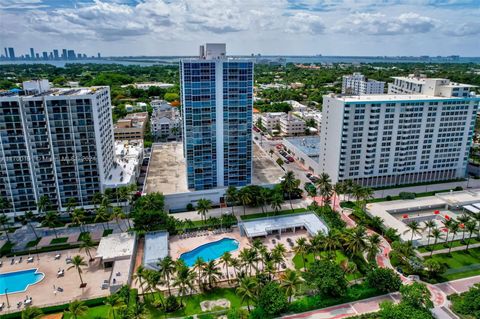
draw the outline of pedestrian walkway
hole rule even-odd
[[[446,249],[435,250],[432,255],[448,253],[449,252],[449,248],[444,248]],[[451,252],[457,251],[466,250],[466,245],[461,246],[453,247],[452,246]],[[419,256],[423,257],[430,256],[431,252],[429,251],[427,252],[419,253]],[[473,244],[469,245],[469,249],[472,248],[476,248],[480,247],[480,243],[475,243],[477,244]]]

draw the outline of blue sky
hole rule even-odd
[[[40,51],[56,48],[71,48],[90,54],[101,52],[105,55],[191,55],[196,53],[198,44],[205,42],[226,42],[229,54],[299,54],[352,55],[444,55],[480,56],[480,0],[257,0],[42,0],[0,0],[0,47],[11,46],[17,48],[17,54],[27,52],[28,48],[33,47]]]

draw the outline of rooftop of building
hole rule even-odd
[[[284,138],[285,140],[289,142],[297,148],[302,152],[308,156],[319,156],[320,152],[320,137],[318,136],[305,136],[301,137],[294,137]]]
[[[238,225],[242,227],[248,237],[253,237],[264,236],[273,231],[289,229],[296,227],[305,227],[309,234],[313,236],[321,232],[328,234],[328,228],[320,218],[315,214],[311,212],[306,212],[308,213],[295,214],[262,218],[242,222]]]
[[[347,95],[335,94],[325,95],[336,99],[341,100],[345,102],[368,102],[397,101],[418,101],[441,100],[450,100],[454,99],[463,100],[467,98],[474,98],[480,100],[480,98],[473,94],[468,97],[449,97],[429,95],[419,94],[383,94],[361,95]]]
[[[398,80],[410,82],[416,84],[422,84],[422,85],[427,83],[427,81],[443,81],[446,83],[441,85],[443,86],[450,87],[477,87],[473,85],[452,82],[448,79],[444,78],[429,78],[424,75],[419,75],[419,76],[410,74],[412,75],[406,76],[395,76],[391,77]]]
[[[165,231],[158,231],[154,232],[149,232],[145,234],[145,241],[143,261],[144,266],[154,270],[158,269],[157,265],[158,261],[168,256],[169,251],[168,244],[168,238],[169,234]]]
[[[115,140],[115,163],[110,171],[110,175],[105,180],[105,187],[116,187],[122,185],[127,185],[135,182],[136,172],[138,167],[143,159],[143,140]]]
[[[65,88],[50,88],[47,90],[42,92],[36,93],[26,91],[17,89],[11,90],[0,90],[0,98],[11,97],[33,98],[44,97],[56,97],[79,96],[94,95],[97,91],[103,89],[108,88],[105,86],[96,86],[92,87],[87,87]]]
[[[135,233],[130,233],[125,232],[112,234],[101,238],[96,254],[96,258],[102,258],[104,261],[120,259],[124,259],[130,257],[134,253],[135,243]]]
[[[183,146],[181,142],[171,142],[167,143],[153,144],[144,190],[145,193],[160,192],[166,195],[168,194],[190,192],[187,185],[186,164],[183,152]],[[279,179],[284,173],[272,159],[254,143],[253,146],[253,165],[252,184],[257,185],[268,185],[278,183]]]

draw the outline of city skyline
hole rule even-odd
[[[480,12],[480,7],[475,0],[449,1],[442,0],[416,1],[354,1],[230,1],[175,2],[155,0],[118,0],[114,3],[99,0],[74,3],[69,1],[35,0],[1,1],[0,13],[4,35],[0,44],[5,47],[17,47],[19,51],[27,52],[30,47],[38,47],[53,40],[60,46],[66,47],[74,40],[80,52],[90,52],[92,47],[107,56],[145,55],[149,56],[182,55],[196,50],[196,44],[203,41],[229,43],[231,55],[248,55],[252,53],[290,55],[385,55],[389,56],[406,55],[450,55],[473,56],[478,55],[479,43],[473,39],[480,33],[480,24],[476,19]],[[27,27],[23,28],[13,27],[19,23]]]
[[[4,51],[0,53],[0,59],[9,60],[67,60],[82,59],[97,58],[101,58],[101,54],[99,52],[94,55],[89,56],[85,53],[75,52],[75,50],[62,48],[63,49],[51,49],[51,51],[45,51],[37,50],[31,46],[25,54],[20,53],[15,47],[4,47]]]

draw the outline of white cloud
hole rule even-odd
[[[339,23],[339,24],[332,29],[339,32],[344,32],[354,34],[383,35],[394,35],[426,33],[430,31],[436,27],[437,22],[435,19],[417,14],[417,13],[410,12],[408,13],[403,13],[396,17],[388,16],[382,13],[359,13],[353,14]]]
[[[457,36],[480,36],[480,23],[478,22],[469,22],[458,25],[448,26],[447,26],[444,31],[446,35]]]
[[[312,14],[304,12],[299,12],[287,17],[286,31],[291,33],[308,34],[317,34],[321,33],[325,30],[325,26],[322,19],[317,15]]]

